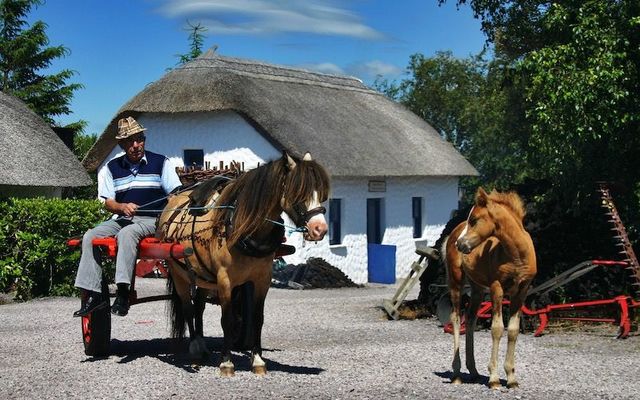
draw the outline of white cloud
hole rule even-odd
[[[196,20],[206,26],[210,32],[220,34],[247,34],[288,33],[292,32],[353,37],[367,39],[379,39],[385,36],[381,33],[363,23],[359,16],[345,9],[333,6],[331,0],[315,0],[295,1],[273,0],[162,0],[163,4],[159,7],[159,11],[164,15],[171,18],[183,18]]]
[[[351,65],[347,68],[347,72],[364,80],[368,78],[374,78],[380,75],[384,77],[389,77],[396,76],[402,73],[402,69],[394,65],[377,60],[370,61]]]
[[[340,75],[345,75],[344,70],[335,64],[327,62],[323,62],[325,63],[307,64],[299,65],[298,67],[309,70],[327,74]]]

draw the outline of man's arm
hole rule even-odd
[[[120,203],[115,200],[115,192],[112,175],[107,165],[104,165],[100,170],[98,174],[98,198],[109,212],[120,215],[124,215],[130,217],[134,215],[138,206],[133,203]]]
[[[162,178],[162,185],[163,189],[167,194],[172,192],[175,188],[181,186],[181,182],[176,171],[175,167],[171,161],[166,157],[163,165]]]

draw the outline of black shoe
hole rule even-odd
[[[90,291],[88,295],[87,299],[84,305],[78,310],[74,312],[73,317],[83,317],[88,315],[94,311],[101,309],[108,306],[108,302],[104,299],[101,293],[95,292]]]
[[[115,315],[121,316],[125,316],[128,314],[129,308],[129,301],[128,296],[126,297],[118,295],[115,299],[113,304],[111,308],[111,313]]]

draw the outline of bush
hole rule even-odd
[[[33,297],[53,295],[70,295],[76,293],[73,285],[80,255],[79,251],[68,248],[66,242],[68,238],[81,235],[88,229],[107,218],[108,214],[98,200],[70,200],[37,198],[33,199],[12,199],[0,200],[0,292],[16,291],[16,299],[25,300]]]

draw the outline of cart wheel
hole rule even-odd
[[[252,282],[248,282],[233,289],[232,294],[232,307],[234,315],[235,325],[235,329],[233,348],[238,351],[251,349],[253,345],[253,313],[254,291],[254,287]]]
[[[451,319],[451,313],[453,308],[449,293],[445,292],[440,298],[437,303],[436,310],[436,314],[438,319],[443,326],[448,324]]]
[[[93,357],[108,356],[109,352],[111,329],[111,318],[110,307],[105,307],[95,311],[88,315],[81,318],[81,325],[85,354]],[[108,286],[103,278],[103,284],[102,293],[105,298],[109,300],[109,295]],[[82,306],[86,301],[86,293],[82,298]]]

